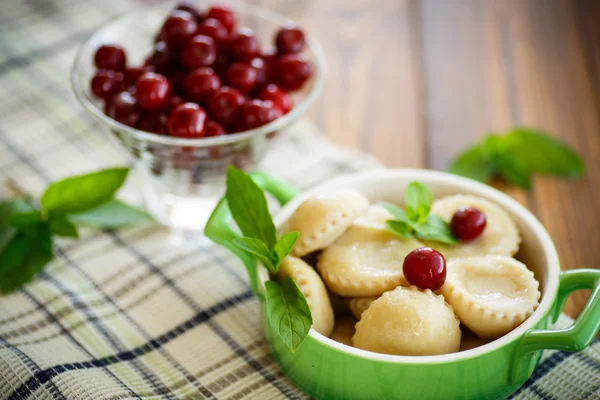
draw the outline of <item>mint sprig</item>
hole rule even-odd
[[[125,181],[129,170],[125,168],[114,168],[69,178],[50,184],[38,202],[22,192],[22,197],[9,200],[0,200],[0,293],[6,294],[16,290],[29,281],[54,258],[54,236],[78,238],[79,234],[76,224],[87,224],[102,229],[112,229],[143,222],[151,220],[150,214],[114,199],[115,194]]]
[[[271,279],[265,283],[266,294],[265,296],[267,315],[271,326],[279,335],[291,351],[295,351],[301,344],[305,338],[312,324],[312,317],[305,297],[292,279],[287,277],[280,280],[276,280],[280,265],[283,260],[290,252],[298,237],[298,232],[290,232],[277,239],[275,226],[268,208],[264,193],[251,177],[235,167],[230,166],[227,171],[226,190],[226,198],[233,218],[244,236],[232,240],[233,244],[240,249],[256,257],[268,269]]]
[[[531,177],[535,174],[542,174],[567,177],[582,177],[585,172],[585,165],[583,159],[572,149],[560,141],[540,131],[521,128],[517,128],[504,135],[489,134],[478,143],[459,154],[451,164],[449,170],[452,173],[487,183],[495,176],[501,176],[507,183],[527,189],[531,188]]]
[[[393,204],[386,202],[381,202],[380,205],[390,212],[397,220],[388,220],[386,223],[388,229],[399,236],[406,238],[416,237],[420,239],[440,242],[451,245],[457,244],[457,240],[453,235],[447,223],[438,216],[430,214],[433,197],[431,192],[428,187],[419,182],[411,182],[407,187],[405,191],[405,205],[406,211]]]

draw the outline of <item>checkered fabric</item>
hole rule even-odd
[[[229,253],[204,239],[196,243],[172,244],[168,230],[154,225],[109,232],[85,231],[79,241],[62,240],[57,243],[57,259],[25,289],[0,299],[0,399],[252,399],[307,398],[283,374],[270,355],[261,333],[258,301],[251,295],[243,267]],[[68,73],[77,46],[103,21],[136,5],[122,0],[83,1],[75,0],[3,0],[0,6],[0,178],[11,177],[30,193],[39,194],[50,181],[69,175],[126,163],[126,157],[100,134],[104,127],[89,118],[76,102],[69,88]],[[333,148],[307,123],[299,123],[267,158],[262,168],[271,171],[304,189],[338,174],[379,167],[371,158]],[[517,399],[600,399],[600,345],[596,343],[582,353],[547,352],[530,381],[513,397]],[[0,197],[9,195],[5,188],[0,190]]]

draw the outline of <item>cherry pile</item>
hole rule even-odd
[[[244,27],[236,28],[236,16],[232,10],[222,5],[214,5],[204,12],[182,3],[170,13],[156,37],[152,51],[142,66],[128,66],[126,53],[122,47],[112,44],[103,45],[95,52],[94,63],[98,69],[91,81],[91,93],[104,100],[104,113],[118,122],[148,132],[185,138],[198,138],[218,136],[253,129],[273,121],[291,110],[293,103],[289,93],[301,89],[312,74],[313,66],[301,53],[305,45],[304,33],[299,27],[290,25],[281,28],[274,37],[275,50],[263,50],[253,31]]]

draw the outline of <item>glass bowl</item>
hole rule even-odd
[[[285,135],[285,130],[307,111],[319,95],[324,84],[326,69],[324,53],[318,43],[307,36],[307,45],[303,53],[313,65],[313,74],[302,90],[293,94],[294,106],[290,112],[268,124],[255,129],[218,137],[194,139],[177,138],[145,132],[122,124],[103,114],[101,101],[91,94],[90,81],[96,70],[93,60],[96,49],[104,43],[115,43],[123,47],[127,54],[128,65],[141,65],[151,50],[155,36],[168,14],[179,2],[166,2],[152,6],[144,6],[111,20],[94,32],[78,51],[71,72],[72,87],[77,98],[88,112],[101,121],[108,129],[119,146],[123,146],[131,157],[135,176],[139,181],[146,207],[158,221],[173,228],[188,230],[201,230],[218,199],[224,192],[226,169],[230,164],[247,171],[255,169],[274,141]],[[267,9],[234,2],[224,2],[236,12],[238,27],[246,26],[253,30],[264,48],[268,48],[278,28],[290,20]],[[215,1],[202,0],[185,3],[204,9],[216,3]]]

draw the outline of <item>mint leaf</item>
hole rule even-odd
[[[280,272],[279,271],[279,265],[283,260],[291,251],[299,235],[299,232],[289,232],[281,237],[275,245],[271,254],[271,259],[274,259],[276,273]]]
[[[7,294],[17,289],[27,282],[31,281],[36,274],[43,269],[45,265],[53,259],[51,234],[45,225],[39,225],[39,230],[32,234],[22,232],[18,232],[4,248],[0,255],[0,292]]]
[[[459,154],[457,158],[452,162],[449,168],[449,172],[458,175],[473,179],[482,182],[487,182],[494,177],[495,171],[493,164],[488,156],[482,147],[478,145],[476,145]]]
[[[305,298],[303,294],[293,280],[288,276],[278,282],[270,280],[265,282],[266,294],[266,311],[270,324],[273,329],[281,338],[288,348],[293,352],[301,345],[309,331],[312,324],[312,316]]]
[[[3,251],[16,235],[17,234],[17,230],[13,227],[8,225],[0,225],[0,253],[4,252]]]
[[[51,217],[48,222],[51,233],[61,236],[67,237],[78,238],[79,236],[76,226],[72,222],[61,216],[57,216],[55,217]]]
[[[387,202],[379,202],[378,204],[387,210],[393,216],[399,221],[403,222],[410,223],[410,221],[405,212],[399,207],[391,203]]]
[[[21,229],[26,229],[34,225],[36,225],[42,222],[42,218],[39,211],[33,210],[35,211],[14,213],[9,216],[8,221],[11,226]]]
[[[430,214],[433,197],[428,187],[419,182],[413,182],[407,188],[407,192],[405,192],[405,200],[407,204],[407,212],[409,209],[409,205],[415,219],[411,220],[407,214],[400,208],[390,203],[384,202],[378,203],[398,219],[386,221],[386,225],[389,230],[399,236],[405,238],[409,238],[416,236],[421,239],[436,241],[448,244],[456,244],[457,240],[453,235],[448,224],[439,217],[435,215]],[[407,194],[409,187],[411,193]]]
[[[580,177],[584,174],[585,168],[582,158],[573,150],[561,141],[539,131],[521,128],[512,131],[504,137],[506,152],[510,154],[519,161],[530,172],[562,176]]]
[[[406,214],[411,222],[421,222],[425,221],[430,211],[433,198],[431,191],[423,184],[419,182],[411,182],[407,187],[405,191],[405,198]]]
[[[386,223],[387,228],[396,234],[400,236],[405,238],[409,238],[413,237],[412,232],[412,227],[408,223],[400,221],[388,220]]]
[[[531,188],[531,174],[538,173],[559,176],[581,177],[585,171],[584,161],[575,151],[560,141],[540,131],[518,128],[503,136],[497,135],[489,135],[477,144],[459,155],[451,164],[449,170],[452,173],[485,182],[489,181],[494,175],[501,175],[507,183],[527,189]]]
[[[247,237],[243,237],[241,238],[237,238],[232,241],[234,245],[243,250],[259,258],[263,264],[269,271],[271,274],[275,274],[278,272],[275,265],[276,264],[271,257],[271,253],[264,243],[260,240],[255,238]]]
[[[265,244],[268,249],[272,249],[275,245],[277,241],[276,236],[276,231],[269,211],[264,193],[252,179],[242,171],[230,165],[227,172],[227,185],[226,196],[233,218],[240,229],[244,236],[251,237],[261,240]]]
[[[458,244],[457,240],[453,235],[448,224],[436,215],[429,215],[426,222],[422,224],[414,224],[413,227],[416,236],[421,239],[435,241],[451,245]]]
[[[90,210],[110,200],[125,181],[129,170],[126,168],[115,168],[113,169],[107,169],[92,173],[75,177],[68,178],[51,184],[44,193],[41,199],[41,206],[50,213],[57,215],[77,213]]]
[[[76,224],[90,226],[102,229],[115,229],[151,221],[154,219],[145,211],[127,204],[115,199],[112,199],[105,203],[88,211],[81,213],[73,214],[69,216],[69,220]]]
[[[506,182],[512,185],[520,187],[524,189],[530,189],[531,185],[531,180],[530,171],[520,162],[518,158],[515,158],[511,155],[500,153],[494,155],[494,163],[495,167],[503,177]]]

